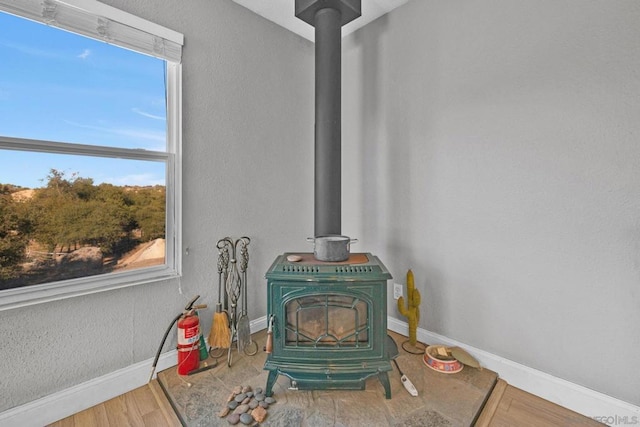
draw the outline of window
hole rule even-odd
[[[182,35],[94,0],[0,0],[0,93],[0,272],[0,310],[9,308],[174,277],[180,273],[181,187],[181,57]]]

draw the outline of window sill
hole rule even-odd
[[[0,311],[39,304],[73,297],[106,291],[153,282],[172,279],[180,277],[175,270],[163,265],[164,266],[151,267],[132,272],[113,273],[109,275],[104,275],[74,279],[53,283],[23,287],[0,291]]]

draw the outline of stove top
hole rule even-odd
[[[324,262],[316,260],[311,253],[293,253],[289,252],[277,257],[265,275],[266,279],[281,279],[311,281],[332,281],[337,279],[343,281],[376,280],[387,280],[392,278],[385,266],[377,257],[369,253],[352,253],[347,261],[339,262]],[[291,255],[298,255],[302,261],[293,262],[286,259]]]

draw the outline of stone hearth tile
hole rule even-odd
[[[381,398],[384,399],[384,396],[379,396],[377,393],[366,391],[358,391],[344,392],[344,395],[336,397],[336,421],[351,427],[370,427],[374,421],[379,425],[387,425],[391,424],[391,418],[385,406],[378,404]]]
[[[263,425],[277,427],[282,427],[303,426],[306,411],[304,409],[284,406],[276,407],[277,404],[269,408],[269,414]]]
[[[385,399],[383,403],[392,419],[402,419],[408,414],[418,410],[425,409],[425,402],[423,398],[424,394],[420,393],[418,397],[411,396],[404,388],[398,380],[396,385],[392,380],[392,399],[389,400]]]
[[[276,400],[278,404],[283,404],[280,406],[286,406],[296,408],[305,409],[313,407],[314,401],[312,391],[307,390],[295,391],[289,391],[283,387],[282,389],[275,392],[273,396]],[[289,385],[287,382],[287,389]]]
[[[418,411],[415,411],[401,420],[394,423],[393,425],[399,427],[443,427],[463,425],[469,425],[467,424],[460,424],[445,417],[436,411],[430,410],[422,410]]]
[[[333,394],[327,391],[312,391],[313,401],[313,406],[309,409],[312,409],[306,420],[307,424],[310,426],[316,427],[328,425],[334,425],[336,422],[336,402]]]
[[[395,366],[388,373],[391,386],[392,399],[385,399],[384,390],[376,376],[367,379],[365,390],[289,390],[290,381],[286,376],[280,375],[273,388],[273,396],[277,402],[269,407],[267,419],[260,425],[277,426],[325,427],[394,425],[401,426],[465,426],[471,424],[497,380],[497,374],[486,369],[480,370],[467,367],[457,374],[444,374],[433,371],[424,364],[422,356],[408,353],[401,348],[401,343],[408,338],[394,333],[389,333],[398,345],[399,353],[397,360],[402,370],[415,385],[419,393],[418,397],[410,396],[401,383],[399,373]],[[218,360],[218,367],[194,375],[179,377],[174,368],[159,373],[158,377],[178,415],[186,426],[229,426],[228,421],[217,416],[234,386],[243,385],[265,388],[268,374],[263,368],[266,355],[263,350],[266,334],[262,331],[251,336],[258,344],[259,352],[253,356],[247,356],[234,350],[232,366],[227,367],[226,354]]]

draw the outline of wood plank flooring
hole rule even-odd
[[[583,426],[603,426],[596,421],[507,384],[504,380],[499,380],[476,423],[475,427],[510,427],[514,426],[531,427],[543,426],[548,427]]]
[[[149,384],[54,423],[49,427],[177,427],[181,425],[158,383],[155,379]],[[593,420],[511,386],[500,379],[476,423],[476,427],[508,427],[603,426]]]
[[[169,427],[180,426],[181,424],[157,381],[153,380],[149,384],[63,419],[50,425],[52,427]]]

